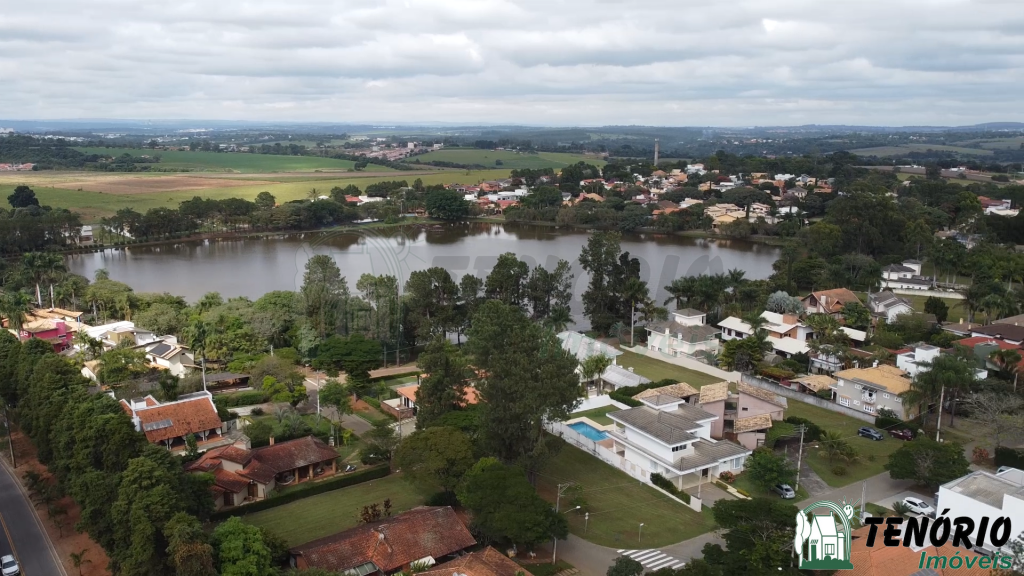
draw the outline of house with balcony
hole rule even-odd
[[[158,369],[165,370],[177,377],[183,377],[192,370],[199,368],[195,363],[194,355],[189,348],[177,343],[177,339],[173,336],[166,336],[159,340],[143,344],[138,347],[145,351],[147,361]]]
[[[910,389],[911,380],[904,371],[896,367],[887,365],[878,365],[868,368],[856,368],[839,371],[835,375],[836,383],[833,389],[833,400],[840,405],[871,414],[877,414],[879,409],[886,408],[893,411],[901,420],[908,420],[916,416],[915,407],[904,405],[899,395]]]
[[[172,451],[183,451],[186,446],[186,439],[190,436],[194,436],[200,448],[210,448],[225,440],[222,422],[219,417],[211,393],[203,391],[180,396],[178,400],[171,402],[160,402],[151,395],[129,400],[120,400],[121,406],[130,417],[137,431],[142,432],[150,443],[161,445]]]
[[[646,329],[648,333],[648,349],[676,357],[682,356],[692,358],[699,358],[705,353],[717,353],[719,349],[719,342],[718,335],[722,332],[719,328],[706,324],[706,313],[690,308],[674,311],[669,321],[653,322],[647,325]]]
[[[711,438],[716,439],[724,439],[733,441],[748,449],[752,450],[764,444],[765,437],[775,421],[781,421],[784,417],[784,411],[787,406],[786,399],[766,390],[741,382],[737,383],[735,392],[730,391],[728,381],[702,387],[697,401],[699,408],[717,417],[711,424]]]
[[[788,358],[796,354],[806,354],[810,350],[806,342],[813,337],[813,330],[801,322],[797,316],[789,314],[782,314],[766,311],[760,316],[767,321],[762,328],[768,332],[767,339],[777,355]],[[720,322],[722,340],[742,339],[752,335],[754,331],[751,325],[737,317],[730,316]]]
[[[847,304],[854,303],[861,303],[859,298],[851,291],[845,288],[838,288],[813,292],[801,299],[807,314],[821,313],[828,314],[838,319],[842,316],[843,307]]]
[[[651,473],[658,473],[670,481],[680,490],[717,478],[722,472],[740,472],[751,450],[733,442],[712,439],[712,424],[720,417],[688,402],[694,396],[679,397],[667,389],[640,398],[641,406],[608,413],[608,417],[615,423],[615,429],[606,431],[612,442],[612,449],[617,456],[622,469],[633,477],[649,483]]]

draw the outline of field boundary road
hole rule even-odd
[[[2,524],[3,532],[0,536],[0,551],[12,550],[21,567],[22,576],[67,576],[57,551],[46,532],[26,492],[5,460],[0,457],[0,520]]]

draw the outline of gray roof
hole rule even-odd
[[[602,354],[610,358],[614,358],[624,353],[612,346],[589,337],[581,333],[573,331],[564,331],[557,335],[562,342],[562,348],[567,351],[576,356],[579,361],[583,361],[593,355]]]
[[[662,406],[675,403],[677,404],[685,401],[686,400],[665,394],[656,394],[656,395],[645,397],[641,401],[654,406]]]
[[[1001,509],[1003,504],[1003,496],[1009,494],[1021,499],[1024,494],[1024,487],[1005,479],[983,471],[975,471],[968,475],[943,485],[943,488],[988,505]]]
[[[1020,341],[1024,341],[1024,326],[1009,324],[991,324],[991,325],[975,327],[971,329],[972,333],[1008,340]]]
[[[617,365],[611,365],[601,374],[601,379],[608,383],[613,385],[616,389],[627,386],[636,386],[642,384],[651,382],[651,380],[643,376]]]
[[[647,325],[649,331],[664,333],[667,327],[669,331],[669,335],[683,341],[692,343],[703,342],[714,339],[715,335],[721,332],[721,329],[710,325],[700,325],[686,326],[673,321],[663,321],[661,322],[653,322]]]
[[[675,313],[685,317],[694,317],[698,316],[705,315],[705,313],[695,309],[691,308],[687,308],[680,310],[676,310]]]
[[[913,307],[907,299],[897,296],[892,291],[884,291],[876,293],[869,294],[869,302],[876,307],[881,307],[887,310],[901,303],[913,309]]]
[[[694,450],[692,454],[677,457],[672,462],[671,467],[683,473],[705,468],[736,457],[750,454],[752,451],[730,441],[711,441],[704,439],[698,439],[692,446]],[[661,461],[662,457],[655,454],[641,446],[633,443],[620,434],[611,430],[608,434],[619,440],[628,443],[635,450],[655,460]]]
[[[912,268],[896,264],[890,264],[882,269],[883,272],[908,272],[912,273],[916,271]]]
[[[696,421],[715,417],[701,409],[686,405],[680,405],[677,410],[669,411],[660,411],[644,406],[608,413],[609,418],[636,429],[668,445],[676,445],[698,439],[692,432],[699,430],[702,426]]]

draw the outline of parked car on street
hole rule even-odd
[[[4,576],[17,576],[21,574],[19,565],[12,555],[6,555],[0,558],[0,573]]]
[[[903,440],[909,441],[914,439],[914,433],[907,429],[900,429],[898,430],[890,430],[889,432],[890,436]]]
[[[884,436],[878,431],[872,428],[868,427],[861,427],[858,431],[858,435],[872,440],[879,441],[883,440]]]
[[[780,495],[784,499],[791,499],[795,498],[796,494],[792,487],[787,484],[777,484],[771,489]]]
[[[903,500],[903,504],[909,508],[911,512],[926,516],[933,516],[935,513],[935,509],[924,501],[917,498],[907,497]]]

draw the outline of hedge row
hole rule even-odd
[[[995,464],[997,467],[1004,466],[1008,466],[1019,469],[1024,470],[1024,451],[1001,446],[996,448],[994,454]]]
[[[635,395],[646,390],[674,384],[679,381],[672,379],[664,379],[659,381],[633,386],[619,388],[609,394],[610,398],[629,406],[634,407],[642,406],[641,402],[632,398]]]
[[[422,372],[419,370],[411,370],[411,371],[402,373],[394,374],[389,375],[370,378],[368,382],[376,382],[393,379],[419,375]]]
[[[650,476],[652,484],[660,488],[682,500],[688,504],[690,503],[690,495],[677,489],[674,484],[658,473],[652,473]]]
[[[234,407],[247,406],[266,403],[269,399],[268,393],[258,390],[248,390],[239,392],[214,396],[214,400],[215,404],[229,408]]]
[[[391,472],[390,466],[386,465],[338,476],[318,482],[311,483],[304,487],[295,489],[282,494],[272,496],[267,499],[217,512],[211,516],[211,521],[219,522],[233,516],[240,516],[265,510],[315,495],[359,484],[388,476]]]

